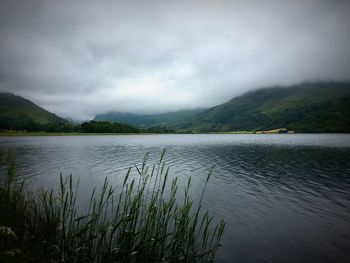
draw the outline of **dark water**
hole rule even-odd
[[[31,187],[57,185],[59,173],[70,174],[80,178],[84,192],[89,192],[93,185],[101,185],[104,177],[108,176],[114,185],[119,185],[128,167],[141,163],[144,153],[150,152],[150,162],[156,162],[162,149],[167,149],[166,160],[174,177],[178,175],[183,183],[189,176],[193,176],[192,195],[195,199],[200,193],[209,168],[215,164],[214,174],[207,189],[204,204],[217,219],[224,218],[227,223],[227,228],[223,238],[223,246],[218,253],[218,262],[350,262],[350,135],[296,135],[159,135],[48,137],[0,137],[0,146],[11,146],[15,149],[19,175],[31,177],[30,181]]]

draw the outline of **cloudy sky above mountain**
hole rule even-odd
[[[174,1],[160,0],[155,1],[79,0],[30,0],[0,0],[0,90],[16,93],[32,100],[41,106],[62,116],[84,119],[92,118],[95,114],[112,110],[151,113],[216,105],[256,87],[279,84],[286,85],[307,80],[350,79],[350,1],[332,0],[297,0],[293,1],[251,0]]]

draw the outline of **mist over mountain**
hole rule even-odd
[[[186,110],[157,114],[136,114],[124,112],[110,112],[98,114],[93,121],[104,121],[129,124],[141,128],[153,128],[153,132],[159,131],[188,132],[197,132],[201,133],[212,132],[247,131],[267,130],[279,128],[285,128],[299,132],[350,132],[350,82],[304,82],[304,83],[288,86],[278,86],[261,88],[233,98],[225,103],[209,108],[204,108],[192,110]],[[9,93],[0,93],[0,130],[56,130],[71,128],[70,121],[63,119],[22,97]]]
[[[122,122],[142,127],[163,126],[181,131],[202,132],[209,132],[266,130],[283,127],[300,132],[350,132],[350,82],[304,82],[304,83],[288,86],[277,86],[254,90],[234,98],[227,102],[208,109],[193,110],[167,113],[156,115],[141,115],[126,113],[112,112],[97,115],[94,120],[101,120]]]
[[[110,112],[102,114],[97,115],[93,120],[100,121],[107,121],[116,122],[127,123],[131,125],[136,125],[140,127],[164,126],[171,127],[178,127],[179,123],[184,123],[182,124],[186,126],[191,124],[198,115],[207,109],[196,109],[194,110],[184,110],[180,111],[149,115],[145,114],[138,114],[119,112]]]

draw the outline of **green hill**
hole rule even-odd
[[[249,92],[233,99],[225,103],[209,109],[199,114],[196,120],[189,128],[193,130],[202,132],[215,131],[267,130],[284,127],[285,128],[299,132],[350,132],[350,83],[342,82],[312,82],[285,87],[277,87],[261,89]]]
[[[53,129],[59,126],[63,126],[68,124],[69,122],[44,109],[38,106],[29,100],[11,93],[0,93],[0,130],[33,130]]]
[[[223,104],[207,109],[182,111],[155,115],[141,115],[126,113],[111,112],[106,114],[97,115],[95,120],[104,121],[113,121],[131,124],[141,127],[161,126],[179,131],[196,132],[214,132],[237,131],[269,130],[279,128],[285,128],[299,132],[350,132],[350,82],[307,82],[299,84],[285,87],[280,86],[258,89],[234,98]]]
[[[206,109],[196,109],[194,110],[185,110],[173,112],[158,114],[149,115],[143,114],[138,114],[115,112],[111,112],[97,115],[94,119],[96,121],[106,121],[124,123],[144,128],[155,127],[164,127],[175,128],[180,129],[181,127],[185,128],[189,127],[198,115]]]

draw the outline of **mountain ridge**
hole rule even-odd
[[[350,132],[350,82],[308,82],[287,86],[279,86],[267,87],[250,91],[213,107],[148,115],[116,112],[95,115],[94,121],[105,121],[129,124],[143,129],[161,133],[166,132],[202,133],[213,132],[248,131],[270,130],[284,128],[298,132]],[[68,121],[40,107],[29,100],[11,93],[0,92],[0,130],[60,131],[77,130],[75,126]]]
[[[182,110],[157,114],[137,114],[125,112],[119,112],[113,111],[102,114],[97,114],[93,120],[98,121],[109,121],[116,122],[127,123],[131,125],[136,125],[140,127],[165,126],[174,126],[178,122],[183,119],[190,120],[194,117],[199,113],[205,110],[205,108],[199,108],[201,109]]]
[[[301,132],[318,132],[349,131],[349,111],[345,106],[350,94],[350,83],[346,82],[307,82],[286,87],[280,86],[255,90],[234,98],[223,104],[211,108],[198,117],[193,127],[201,132],[210,131],[253,130],[268,130],[283,127]],[[328,106],[328,112],[323,112],[322,103]],[[341,113],[342,117],[340,121],[336,113]],[[346,101],[338,100],[336,100],[343,97]],[[334,122],[337,118],[338,122]]]
[[[137,115],[139,119],[139,123],[143,121],[146,123],[144,126],[156,124],[145,121],[150,116],[154,118],[161,116],[172,116],[172,122],[163,118],[161,125],[173,129],[186,132],[218,132],[252,130],[266,130],[284,127],[299,132],[350,132],[350,110],[348,105],[350,105],[350,82],[344,81],[341,82],[330,81],[326,82],[305,82],[293,85],[266,87],[250,91],[231,99],[226,102],[216,106],[198,111],[181,117],[174,112],[158,115]],[[120,121],[117,114],[109,113],[108,121]],[[99,114],[97,120],[107,120],[103,114]],[[128,123],[127,112],[123,121]],[[134,125],[140,125],[137,123],[131,123]]]
[[[0,92],[0,129],[5,130],[20,130],[35,129],[43,126],[64,125],[68,124],[68,121],[60,117],[55,114],[50,112],[39,106],[27,99],[9,92]]]

